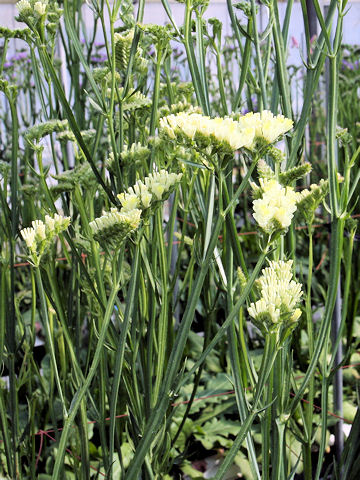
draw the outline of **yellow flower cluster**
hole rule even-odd
[[[273,143],[282,135],[289,131],[293,126],[293,121],[281,115],[274,116],[272,112],[266,110],[256,113],[250,112],[239,119],[239,123],[242,129],[254,128],[254,135],[255,139],[259,138],[264,140],[269,144]]]
[[[134,186],[129,188],[127,192],[116,195],[122,204],[122,211],[130,211],[136,208],[146,209],[150,207],[152,201],[162,200],[164,195],[177,183],[181,180],[182,174],[169,173],[165,169],[151,174],[142,181],[138,180]]]
[[[296,210],[296,204],[298,199],[298,195],[292,187],[284,187],[274,179],[268,179],[260,178],[260,189],[262,193],[261,198],[255,199],[253,202],[253,216],[259,226],[265,233],[270,234],[277,230],[285,229],[289,227],[292,219]]]
[[[94,239],[105,245],[111,246],[115,248],[121,244],[129,234],[138,228],[141,220],[141,210],[137,209],[133,209],[125,212],[120,211],[116,208],[111,208],[110,212],[108,212],[89,223]]]
[[[301,314],[301,310],[297,307],[301,299],[302,293],[302,285],[293,279],[292,268],[292,260],[286,261],[271,261],[268,267],[262,269],[262,276],[257,280],[256,285],[260,294],[260,299],[254,303],[252,303],[248,309],[248,313],[253,319],[255,324],[258,328],[267,330],[275,324],[286,323],[291,325],[298,320]]]
[[[230,118],[212,118],[196,113],[191,113],[181,112],[175,115],[168,115],[160,120],[160,127],[170,138],[175,139],[179,131],[190,139],[194,139],[196,134],[214,138],[219,142],[226,142],[234,151],[243,147],[251,150],[255,147],[257,139],[261,139],[267,143],[272,144],[282,135],[291,129],[293,125],[293,121],[281,115],[275,116],[269,111],[266,110],[259,113],[249,113],[242,117],[237,121]]]
[[[40,220],[36,220],[32,222],[32,227],[25,228],[20,232],[22,237],[25,242],[29,252],[29,256],[31,263],[35,266],[39,265],[41,258],[53,241],[54,237],[66,229],[70,223],[70,217],[63,217],[57,214],[52,217],[46,214],[44,222]]]
[[[160,127],[169,137],[175,139],[178,129],[186,136],[191,139],[195,138],[195,134],[200,134],[208,137],[213,136],[218,142],[226,142],[234,151],[243,147],[250,148],[253,142],[254,136],[254,131],[253,127],[247,128],[240,127],[239,123],[229,118],[212,118],[196,113],[191,113],[181,112],[175,115],[168,115],[160,120]]]
[[[182,174],[169,173],[165,170],[153,173],[146,177],[143,182],[139,180],[125,192],[117,195],[120,201],[122,206],[121,210],[114,208],[97,218],[89,224],[94,238],[105,246],[110,246],[117,249],[129,234],[138,228],[140,224],[142,211],[148,209],[152,203],[163,199],[173,186],[181,180]]]

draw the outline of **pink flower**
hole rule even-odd
[[[291,48],[299,48],[299,44],[296,38],[297,37],[292,36],[291,39]]]

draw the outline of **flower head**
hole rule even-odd
[[[47,3],[40,1],[38,1],[34,3],[34,10],[40,17],[45,15],[46,13],[47,7]]]
[[[259,329],[267,331],[275,325],[285,324],[287,326],[292,326],[300,317],[301,311],[298,307],[302,295],[301,284],[293,280],[292,269],[292,261],[271,261],[268,267],[263,269],[261,277],[257,280],[256,285],[260,295],[260,298],[248,308],[248,313],[252,317],[255,324]]]
[[[213,118],[196,113],[191,113],[181,112],[175,115],[173,114],[160,119],[160,127],[169,137],[174,139],[179,133],[191,140],[196,139],[196,137],[206,137],[211,141],[220,142],[224,143],[233,151],[243,147],[249,147],[253,142],[255,130],[252,126],[242,126],[237,122],[230,118]]]
[[[256,221],[263,232],[270,234],[277,230],[286,230],[290,225],[296,209],[296,204],[298,200],[298,196],[292,187],[284,187],[274,179],[266,179],[260,178],[260,187],[255,187],[257,196],[261,195],[260,198],[256,198],[253,202],[253,207],[254,211],[253,216]]]
[[[120,246],[131,232],[135,231],[139,226],[141,218],[141,210],[137,209],[126,211],[120,211],[116,208],[113,208],[100,217],[89,223],[94,239],[105,246],[109,246],[116,248]]]
[[[139,207],[139,197],[134,193],[128,192],[130,193],[122,193],[118,195],[118,199],[119,199],[122,205],[122,210],[125,212],[133,210]]]
[[[48,250],[53,243],[54,237],[66,229],[70,223],[70,217],[63,217],[55,213],[53,217],[46,215],[44,223],[42,220],[36,220],[32,221],[32,227],[23,228],[20,233],[26,244],[29,254],[29,261],[35,266],[39,266],[41,258]]]
[[[36,239],[35,241],[36,234],[34,228],[28,227],[30,228],[26,228],[21,231],[22,238],[23,238],[26,244],[26,245],[31,252],[36,251]]]
[[[17,8],[20,16],[26,16],[32,13],[32,7],[29,1],[27,0],[20,0],[16,5]]]
[[[256,113],[250,112],[239,119],[239,124],[244,128],[254,128],[255,131],[254,140],[260,139],[270,144],[275,142],[282,135],[289,131],[293,126],[293,121],[281,115],[274,116],[272,112],[266,110]],[[254,147],[253,143],[252,147]]]
[[[32,221],[32,226],[35,232],[36,240],[39,242],[46,240],[46,231],[45,224],[40,220],[34,220],[36,221]]]
[[[180,182],[182,174],[170,173],[165,170],[161,170],[158,172],[150,173],[148,177],[145,177],[144,182],[140,180],[137,181],[134,186],[129,188],[128,191],[117,195],[117,196],[121,203],[122,207],[122,211],[129,211],[135,208],[140,208],[141,210],[145,210],[150,207],[152,202],[164,200],[166,195],[169,193],[176,183]]]

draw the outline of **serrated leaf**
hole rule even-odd
[[[210,421],[205,423],[201,428],[199,426],[198,432],[194,434],[195,438],[201,442],[205,449],[212,449],[218,444],[224,447],[230,447],[232,443],[232,439],[229,438],[229,435],[237,435],[241,427],[240,422],[236,422],[222,418],[222,419],[215,418]]]

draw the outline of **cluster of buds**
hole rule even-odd
[[[256,285],[260,298],[248,308],[248,312],[255,325],[264,333],[276,330],[281,326],[291,329],[295,327],[297,321],[301,315],[301,311],[298,307],[302,294],[302,285],[293,279],[292,268],[292,260],[286,261],[271,261],[268,267],[263,269],[261,277],[256,281]]]
[[[156,203],[165,200],[167,196],[175,185],[181,180],[182,174],[168,173],[165,169],[147,176],[143,182],[139,180],[125,192],[117,195],[120,201],[122,206],[121,210],[114,208],[100,217],[89,223],[94,239],[106,247],[118,248],[131,232],[135,231],[139,227],[142,213]]]
[[[257,145],[268,145],[274,143],[282,135],[291,129],[293,125],[293,121],[281,115],[275,116],[270,112],[265,110],[259,113],[249,113],[235,120],[231,118],[212,118],[196,113],[189,113],[181,112],[176,115],[168,115],[160,120],[160,126],[163,132],[174,140],[180,133],[191,140],[201,140],[205,137],[209,138],[215,143],[223,144],[233,151],[243,148],[250,150],[254,150]]]
[[[298,195],[292,187],[284,187],[274,179],[259,178],[260,187],[256,186],[254,192],[256,197],[253,203],[253,216],[263,233],[270,235],[276,232],[284,233],[289,226],[297,208]]]
[[[96,187],[98,183],[94,173],[89,163],[85,161],[85,163],[78,165],[73,169],[64,171],[58,175],[50,175],[59,182],[55,185],[51,186],[51,190],[53,194],[57,195],[63,192],[72,191],[78,186],[82,187],[89,190]]]
[[[131,29],[124,34],[117,32],[114,35],[114,45],[115,51],[116,67],[119,71],[124,72],[128,65],[130,57],[130,53],[133,40],[134,36],[134,29]],[[134,67],[141,73],[145,74],[147,70],[148,64],[148,60],[145,58],[143,50],[139,45],[137,48],[134,60]]]
[[[19,13],[18,20],[27,24],[33,32],[38,32],[42,38],[43,28],[45,25],[47,30],[53,37],[55,35],[59,21],[63,11],[58,5],[57,1],[41,0],[19,0],[16,5]]]
[[[134,143],[130,145],[132,146],[125,145],[124,148],[120,154],[121,166],[143,166],[147,161],[149,157],[150,153],[150,148],[143,146],[139,143]],[[116,166],[116,162],[115,157],[113,152],[110,152],[109,156],[106,162],[106,166],[111,173],[116,174],[117,170]]]
[[[70,217],[63,217],[57,214],[52,217],[46,214],[44,222],[41,220],[34,220],[32,223],[32,227],[28,227],[20,231],[22,237],[26,244],[29,254],[29,260],[31,264],[37,267],[40,263],[41,257],[46,253],[53,242],[54,237],[63,231],[66,230],[70,223]]]
[[[308,225],[313,224],[315,212],[327,195],[329,190],[329,181],[327,180],[321,179],[319,184],[314,184],[310,185],[310,189],[305,189],[300,193],[298,194],[298,198],[297,207],[299,212],[304,218]]]
[[[133,209],[129,211],[120,211],[116,208],[112,208],[111,210],[100,217],[89,223],[94,239],[106,247],[110,246],[111,247],[116,248],[121,245],[128,235],[139,227],[141,214],[141,210],[137,209]]]
[[[169,105],[165,104],[159,111],[159,116],[164,123],[164,117],[171,115],[176,115],[180,113],[187,113],[188,115],[193,114],[201,114],[201,107],[193,106],[189,101],[183,100],[176,103]],[[162,84],[164,91],[166,85]],[[177,88],[177,86],[174,85],[174,88]],[[176,94],[179,94],[178,90]]]
[[[127,192],[119,194],[118,197],[121,203],[123,211],[129,211],[135,208],[139,208],[143,210],[148,209],[153,202],[165,200],[174,185],[180,182],[182,174],[170,173],[165,170],[161,170],[158,172],[153,173],[146,177],[143,182],[139,179],[134,186],[129,188]]]

